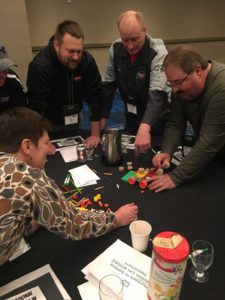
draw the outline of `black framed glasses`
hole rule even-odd
[[[167,86],[171,87],[172,88],[181,86],[187,79],[188,77],[192,72],[191,70],[190,72],[188,72],[186,76],[184,78],[175,80],[170,82],[171,81],[168,81],[166,82]]]

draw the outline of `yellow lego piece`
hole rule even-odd
[[[101,194],[96,194],[98,195],[94,196],[94,202],[98,202],[101,198]]]

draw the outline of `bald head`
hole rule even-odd
[[[145,28],[145,24],[143,16],[140,12],[136,11],[125,11],[120,15],[117,24],[119,29],[121,23],[138,23],[140,27],[144,30]]]
[[[141,50],[143,46],[145,41],[146,27],[144,21],[144,19],[141,13],[136,11],[126,11],[121,14],[117,22],[120,35],[124,47],[130,55],[136,54],[137,53]]]

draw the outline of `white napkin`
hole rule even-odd
[[[82,187],[98,183],[95,181],[100,179],[94,171],[92,171],[86,164],[69,170],[70,173],[73,179],[74,183],[76,187]]]
[[[59,151],[61,154],[63,158],[66,163],[68,162],[77,161],[77,150],[76,146],[69,146],[67,147],[59,148],[55,151]]]

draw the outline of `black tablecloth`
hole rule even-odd
[[[152,238],[161,231],[175,231],[187,238],[191,245],[194,240],[203,239],[210,241],[215,246],[215,256],[213,264],[209,269],[210,281],[204,284],[195,283],[188,274],[192,263],[188,262],[181,293],[180,300],[201,300],[224,299],[225,289],[224,279],[225,267],[225,260],[224,256],[225,250],[224,234],[225,230],[225,165],[216,160],[210,163],[196,178],[173,190],[156,193],[146,189],[143,194],[137,185],[133,186],[121,181],[122,174],[114,167],[107,167],[101,164],[100,156],[87,165],[96,170],[101,179],[97,184],[105,188],[96,191],[94,185],[83,189],[83,195],[91,198],[100,192],[104,203],[108,202],[113,211],[122,205],[131,202],[137,203],[139,207],[139,219],[144,219],[151,223],[153,229],[151,234]],[[78,291],[77,286],[85,282],[81,269],[94,259],[118,238],[131,246],[130,232],[127,226],[98,238],[79,241],[64,240],[45,230],[40,229],[27,239],[32,249],[15,260],[0,267],[0,286],[5,284],[44,265],[49,263],[72,299],[81,299]],[[50,158],[46,166],[47,174],[56,180],[57,184],[62,184],[69,169],[80,165],[76,162],[65,164],[59,152]],[[135,157],[133,150],[124,156],[124,166],[128,160],[133,162],[134,169],[151,166],[152,152]],[[114,174],[110,178],[112,183],[103,177],[105,172]],[[145,253],[151,257],[151,243]],[[120,188],[115,187],[118,183]]]

